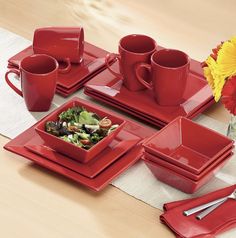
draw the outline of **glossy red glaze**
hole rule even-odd
[[[33,153],[24,147],[31,139],[38,135],[35,131],[36,124],[24,132],[12,140],[4,146],[5,149],[22,156],[30,160],[43,167],[53,171],[71,179],[95,191],[100,191],[103,189],[115,178],[130,167],[137,161],[139,160],[143,152],[143,148],[141,142],[139,143],[121,157],[92,179],[75,172],[65,166],[67,165],[60,161],[63,165],[56,163],[45,158],[37,154]],[[155,130],[138,124],[129,120],[125,125],[123,129],[128,132],[132,134],[141,138],[142,140],[146,138],[151,136],[155,131]],[[81,165],[81,162],[74,166],[77,167]]]
[[[173,121],[146,141],[143,145],[146,151],[155,155],[156,155],[169,162],[185,169],[195,174],[199,174],[207,167],[226,151],[229,147],[233,146],[233,141],[227,137],[203,126],[196,123],[188,119],[181,117],[179,117]]]
[[[226,164],[232,155],[231,153],[227,158],[220,162],[213,168],[211,172],[206,174],[202,177],[199,180],[195,181],[178,173],[177,172],[159,164],[153,162],[144,158],[143,159],[145,163],[157,179],[173,187],[186,193],[191,194],[195,192],[209,181],[213,176],[215,174]]]
[[[34,53],[41,53],[50,55],[59,61],[67,62],[67,65],[70,65],[70,63],[81,63],[83,59],[84,45],[84,31],[82,27],[42,27],[44,28],[39,28],[35,30],[34,34],[33,43],[33,47]],[[65,70],[69,72],[69,69]]]
[[[189,74],[190,62],[188,55],[181,51],[172,49],[163,49],[154,53],[151,58],[151,64],[141,63],[136,66],[135,70],[136,76],[140,83],[144,85],[147,89],[153,90],[154,96],[158,104],[164,106],[169,106],[180,105],[184,101],[183,97],[187,82],[188,74]],[[142,69],[146,69],[150,73],[151,77],[151,82],[147,82],[140,74]]]
[[[51,103],[55,93],[58,71],[58,63],[53,57],[46,55],[41,54],[37,54],[26,57],[21,61],[19,69],[11,69],[6,73],[5,77],[6,81],[11,88],[17,93],[21,96],[23,96],[27,107],[29,111],[45,111],[49,110]],[[16,88],[9,79],[8,76],[10,73],[14,73],[21,78],[21,85],[22,91]]]
[[[161,128],[165,126],[166,126],[167,123],[161,121],[155,118],[153,118],[145,113],[143,113],[136,111],[130,107],[122,104],[118,102],[114,102],[114,101],[109,99],[98,93],[85,89],[84,92],[87,95],[93,98],[115,107],[119,109],[137,117],[144,121],[157,126]],[[215,103],[215,100],[213,99],[204,104],[196,111],[195,112],[188,115],[187,118],[192,119],[198,115],[213,104]]]
[[[131,34],[133,35],[128,35],[122,38],[119,43],[119,54],[109,54],[105,60],[109,62],[109,58],[115,58],[119,61],[120,69],[119,73],[115,71],[107,64],[107,66],[111,73],[117,77],[122,79],[125,86],[131,91],[137,91],[141,90],[145,88],[137,79],[135,75],[135,65],[140,62],[145,63],[149,63],[152,53],[156,50],[157,46],[155,40],[145,35]],[[141,72],[143,78],[148,79],[148,75],[146,71]]]
[[[153,91],[147,90],[133,92],[124,87],[121,79],[116,78],[107,68],[104,71],[97,75],[86,84],[84,91],[94,97],[96,92],[97,99],[101,100],[134,115],[155,125],[160,124],[165,125],[177,117],[182,116],[192,118],[214,103],[212,92],[205,79],[205,78],[194,71],[189,74],[188,77],[186,89],[184,95],[184,101],[180,105],[171,107],[170,106],[166,107],[158,105],[154,99]],[[115,71],[120,68],[117,62],[112,65],[112,67]]]
[[[125,120],[114,113],[98,106],[93,105],[87,101],[78,98],[74,98],[59,107],[47,116],[42,119],[35,128],[36,131],[39,135],[45,142],[46,145],[57,151],[61,153],[77,160],[83,163],[86,163],[92,159],[109,145],[112,141],[125,125]],[[45,125],[47,121],[54,121],[58,120],[59,114],[64,111],[74,106],[85,107],[88,111],[93,112],[97,114],[102,118],[107,117],[111,120],[113,124],[118,124],[119,127],[100,141],[98,143],[88,150],[76,146],[71,143],[67,142],[60,138],[50,134],[45,131]]]
[[[161,222],[166,224],[176,235],[176,237],[207,238],[212,238],[217,237],[218,234],[226,231],[230,229],[235,228],[236,224],[235,222],[236,218],[236,211],[235,200],[230,199],[212,212],[207,217],[207,218],[200,221],[195,218],[195,214],[187,217],[183,215],[183,211],[187,210],[212,201],[229,195],[236,189],[236,185],[226,187],[199,197],[177,201],[165,204],[164,207],[166,210],[166,212],[160,216]]]
[[[177,173],[187,177],[195,181],[197,181],[201,179],[204,176],[209,173],[211,173],[213,177],[214,174],[212,172],[214,168],[215,170],[215,166],[227,158],[232,153],[232,149],[235,147],[231,147],[221,155],[214,161],[204,170],[199,174],[194,174],[190,172],[167,161],[162,159],[162,158],[146,152],[144,154],[144,158],[147,160],[149,160],[157,164],[158,165],[160,165],[170,169],[176,172]]]
[[[57,152],[49,147],[46,146],[44,142],[40,137],[36,135],[29,141],[25,145],[26,148],[35,153],[41,156],[54,162],[62,165],[68,168],[89,178],[93,178],[126,153],[142,139],[130,133],[124,129],[122,129],[112,142],[100,153],[87,163],[86,164],[80,163],[64,155]],[[77,156],[80,157],[79,153]]]
[[[58,74],[58,78],[57,83],[56,92],[64,97],[68,96],[82,87],[83,87],[86,82],[100,72],[106,68],[105,60],[105,56],[109,53],[108,52],[89,43],[85,42],[84,48],[83,61],[81,64],[72,64],[71,69],[68,73],[64,74]],[[13,56],[8,60],[8,68],[18,68],[21,60],[27,56],[29,56],[33,54],[32,46],[30,46]],[[59,67],[64,68],[63,64],[59,62]]]

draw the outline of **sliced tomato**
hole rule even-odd
[[[90,140],[86,139],[84,139],[82,140],[79,141],[84,145],[88,145],[91,144]]]
[[[112,123],[110,119],[105,118],[103,119],[99,122],[99,124],[100,128],[105,129],[109,129],[111,127]]]

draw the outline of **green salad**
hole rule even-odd
[[[58,121],[47,121],[45,127],[45,131],[53,135],[61,138],[64,140],[87,150],[96,144],[114,130],[120,125],[112,124],[112,122],[109,118],[105,117],[106,118],[100,118],[96,113],[90,112],[83,107],[74,106],[63,112],[59,115]]]

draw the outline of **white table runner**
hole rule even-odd
[[[162,209],[163,203],[199,196],[204,194],[236,183],[236,161],[234,156],[226,166],[206,185],[201,188],[198,192],[193,195],[189,195],[181,192],[161,182],[157,181],[142,161],[137,163],[118,178],[111,183],[111,184],[132,196],[140,200],[157,208]],[[41,118],[48,113],[33,113],[28,111],[25,106],[23,98],[19,96],[5,83],[4,76],[7,69],[7,60],[12,56],[31,44],[31,42],[19,36],[0,28],[0,76],[2,80],[0,82],[0,111],[2,112],[0,118],[0,134],[10,138],[13,138],[35,123]],[[195,119],[198,123],[224,134],[228,126],[201,114],[199,117]],[[53,102],[52,110],[68,100],[70,97],[66,99],[56,95]],[[223,234],[219,237],[225,237],[230,238],[236,237],[236,229]],[[77,96],[88,99],[81,90],[71,96]]]

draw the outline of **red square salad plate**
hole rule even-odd
[[[36,135],[30,140],[25,144],[25,149],[26,148],[34,153],[39,155],[49,160],[66,167],[89,178],[93,178],[114,162],[124,155],[126,153],[141,140],[141,138],[125,130],[120,131],[120,132],[112,142],[100,153],[92,160],[85,164],[77,161],[65,155],[59,153],[46,145],[42,139],[37,135]]]

